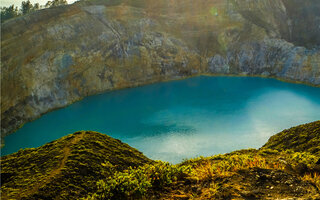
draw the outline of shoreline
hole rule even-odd
[[[76,100],[72,101],[66,105],[50,109],[31,120],[24,123],[17,128],[10,132],[5,134],[1,134],[1,142],[0,149],[4,148],[3,147],[3,139],[7,136],[14,133],[18,130],[22,128],[26,123],[31,122],[39,118],[48,113],[59,109],[64,108],[72,104],[82,100],[87,97],[99,95],[113,91],[126,89],[133,88],[160,83],[174,81],[178,81],[196,77],[204,76],[213,77],[253,77],[267,79],[273,79],[286,83],[296,84],[309,86],[310,87],[320,88],[320,84],[318,85],[313,84],[300,81],[291,80],[283,78],[272,76],[252,75],[230,74],[218,74],[204,73],[201,73],[197,74],[184,77],[170,77],[167,79],[157,78],[154,80],[147,81],[143,83],[139,82],[135,84],[130,86],[126,85],[122,87],[117,87],[88,95],[82,97]]]
[[[272,79],[286,83],[290,83],[309,86],[310,87],[320,88],[320,85],[315,85],[304,83],[306,82],[293,81],[277,77],[269,77],[258,75],[253,75],[247,76],[249,75],[233,74],[220,74],[200,73],[202,74],[197,74],[189,76],[181,77],[168,77],[168,79],[163,79],[160,77],[156,77],[155,79],[146,81],[139,81],[133,85],[124,84],[117,88],[117,87],[90,95],[85,96],[81,98],[71,102],[68,104],[64,106],[53,108],[31,120],[26,122],[19,127],[13,131],[7,134],[3,135],[1,135],[1,149],[6,146],[5,145],[5,138],[9,135],[13,134],[23,127],[25,124],[33,121],[38,119],[44,115],[50,112],[60,109],[64,108],[72,104],[82,100],[87,97],[105,94],[106,93],[115,91],[120,90],[132,88],[141,87],[148,85],[149,85],[168,82],[173,81],[179,81],[202,76],[207,77],[240,77],[257,78]]]

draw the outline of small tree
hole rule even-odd
[[[21,11],[23,15],[28,13],[34,10],[33,7],[33,6],[29,0],[25,1],[23,1],[21,5]]]
[[[2,7],[1,10],[1,22],[2,22],[11,18],[13,18],[19,15],[18,10],[18,8],[16,7],[13,6],[15,5],[12,5],[8,7]]]
[[[53,1],[48,1],[45,6],[45,7],[49,8],[47,7],[55,7],[63,5],[67,5],[67,1],[65,0],[51,0]]]
[[[35,3],[33,7],[34,10],[39,10],[40,8],[40,7],[39,3]]]

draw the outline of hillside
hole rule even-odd
[[[262,148],[266,148],[273,149],[280,151],[286,150],[290,149],[296,152],[308,152],[319,157],[320,159],[320,120],[315,122],[298,126],[285,130],[271,137],[268,141]]]
[[[284,131],[272,137],[264,147],[258,150],[254,149],[242,150],[222,155],[217,155],[209,157],[203,157],[187,160],[177,165],[173,165],[159,161],[153,161],[147,158],[141,153],[126,144],[102,134],[96,132],[86,131],[77,132],[37,148],[21,150],[13,154],[1,157],[1,194],[3,199],[79,199],[83,197],[89,199],[239,199],[287,199],[291,198],[306,199],[320,199],[320,167],[318,153],[314,149],[319,148],[319,143],[305,147],[295,149],[288,140],[282,140],[271,146],[271,141],[285,133],[289,133],[290,138],[295,138],[294,143],[304,143],[306,134],[311,133],[308,139],[312,140],[319,137],[319,121],[299,126]]]
[[[320,85],[319,19],[320,2],[316,0],[245,0],[174,0],[88,0],[65,6],[41,10],[6,21],[1,28],[1,134],[6,135],[16,130],[27,122],[31,121],[52,110],[66,106],[87,96],[111,90],[205,74],[215,75],[219,74],[232,75],[273,77],[288,81],[301,82],[314,85]]]
[[[56,198],[63,199],[77,199],[81,196],[85,196],[88,193],[95,191],[97,181],[112,174],[108,166],[112,166],[118,171],[122,171],[130,166],[138,166],[153,162],[141,153],[133,148],[117,140],[97,132],[85,131],[81,131],[64,137],[55,141],[49,143],[38,148],[22,150],[10,155],[1,157],[1,195],[2,199],[52,199]]]

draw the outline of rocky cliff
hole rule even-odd
[[[284,80],[302,82],[315,85],[320,85],[320,52],[318,48],[320,35],[320,2],[316,0],[245,0],[160,0],[93,0],[77,2],[71,5],[41,10],[3,23],[1,33],[1,133],[5,135],[15,130],[28,121],[32,120],[53,109],[65,106],[86,96],[114,89],[136,86],[153,82],[176,79],[203,74],[252,75],[280,78]]]

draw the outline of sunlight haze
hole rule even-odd
[[[4,7],[7,7],[13,4],[16,6],[20,7],[23,0],[1,0],[0,2],[0,6],[2,7],[6,6]],[[31,0],[29,1],[33,4],[38,3],[41,5],[45,5],[48,1],[49,0]],[[68,4],[74,3],[77,0],[67,0]]]

